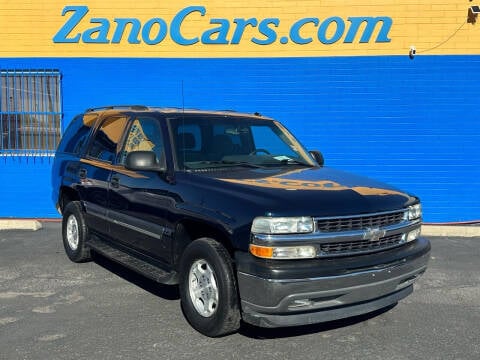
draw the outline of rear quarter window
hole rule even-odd
[[[67,128],[62,138],[58,147],[57,151],[66,153],[79,154],[83,152],[88,141],[89,135],[94,124],[97,118],[97,114],[87,114],[85,115],[80,115],[74,118]]]

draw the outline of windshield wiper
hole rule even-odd
[[[307,167],[313,167],[316,165],[312,165],[298,160],[290,159],[284,159],[280,160],[276,161],[278,162],[273,162],[263,163],[263,165],[278,165],[282,166],[289,165],[294,165],[298,166],[299,165]]]
[[[199,170],[207,168],[212,169],[212,168],[231,167],[239,167],[260,168],[266,168],[263,166],[247,162],[238,161],[228,161],[222,160],[220,161],[204,161],[196,162],[195,165],[190,167],[193,170]],[[200,165],[208,165],[204,167]],[[195,166],[197,165],[201,166],[199,167]],[[207,166],[209,165],[215,165],[213,166]]]
[[[243,167],[252,168],[267,169],[273,166],[281,166],[290,165],[310,167],[314,167],[315,166],[298,160],[290,159],[284,159],[282,160],[278,160],[274,162],[263,162],[259,164],[243,161],[226,160],[204,161],[195,162],[190,164],[189,167],[191,170],[212,169],[226,167]]]
[[[293,159],[286,159],[279,161],[283,164],[288,164],[301,165],[309,167],[313,167],[314,165],[309,164],[302,161],[297,160]]]
[[[231,166],[238,166],[256,168],[265,168],[264,166],[257,164],[241,161],[231,161],[221,160],[223,161],[219,161],[218,163]]]

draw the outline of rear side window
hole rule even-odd
[[[106,119],[98,129],[90,146],[88,153],[89,157],[108,162],[113,162],[116,156],[118,145],[127,123],[127,117],[123,116],[114,116]]]
[[[97,118],[97,114],[86,114],[84,115],[80,115],[74,118],[68,127],[62,138],[57,151],[62,152],[76,154],[82,153],[87,143],[90,132]]]

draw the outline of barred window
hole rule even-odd
[[[62,115],[60,85],[61,78],[59,70],[0,70],[0,83],[1,87],[0,96],[0,156],[11,155],[27,155],[48,156],[53,155],[60,139],[61,133],[61,121]]]

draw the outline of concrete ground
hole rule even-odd
[[[414,294],[400,302],[396,307],[365,316],[313,326],[267,330],[244,325],[239,333],[217,339],[204,337],[189,326],[182,315],[176,287],[160,286],[101,257],[90,263],[74,264],[65,256],[61,240],[60,223],[46,223],[40,231],[10,230],[0,231],[0,359],[256,359],[480,359],[480,238],[432,237],[432,255],[428,272],[418,281]]]

